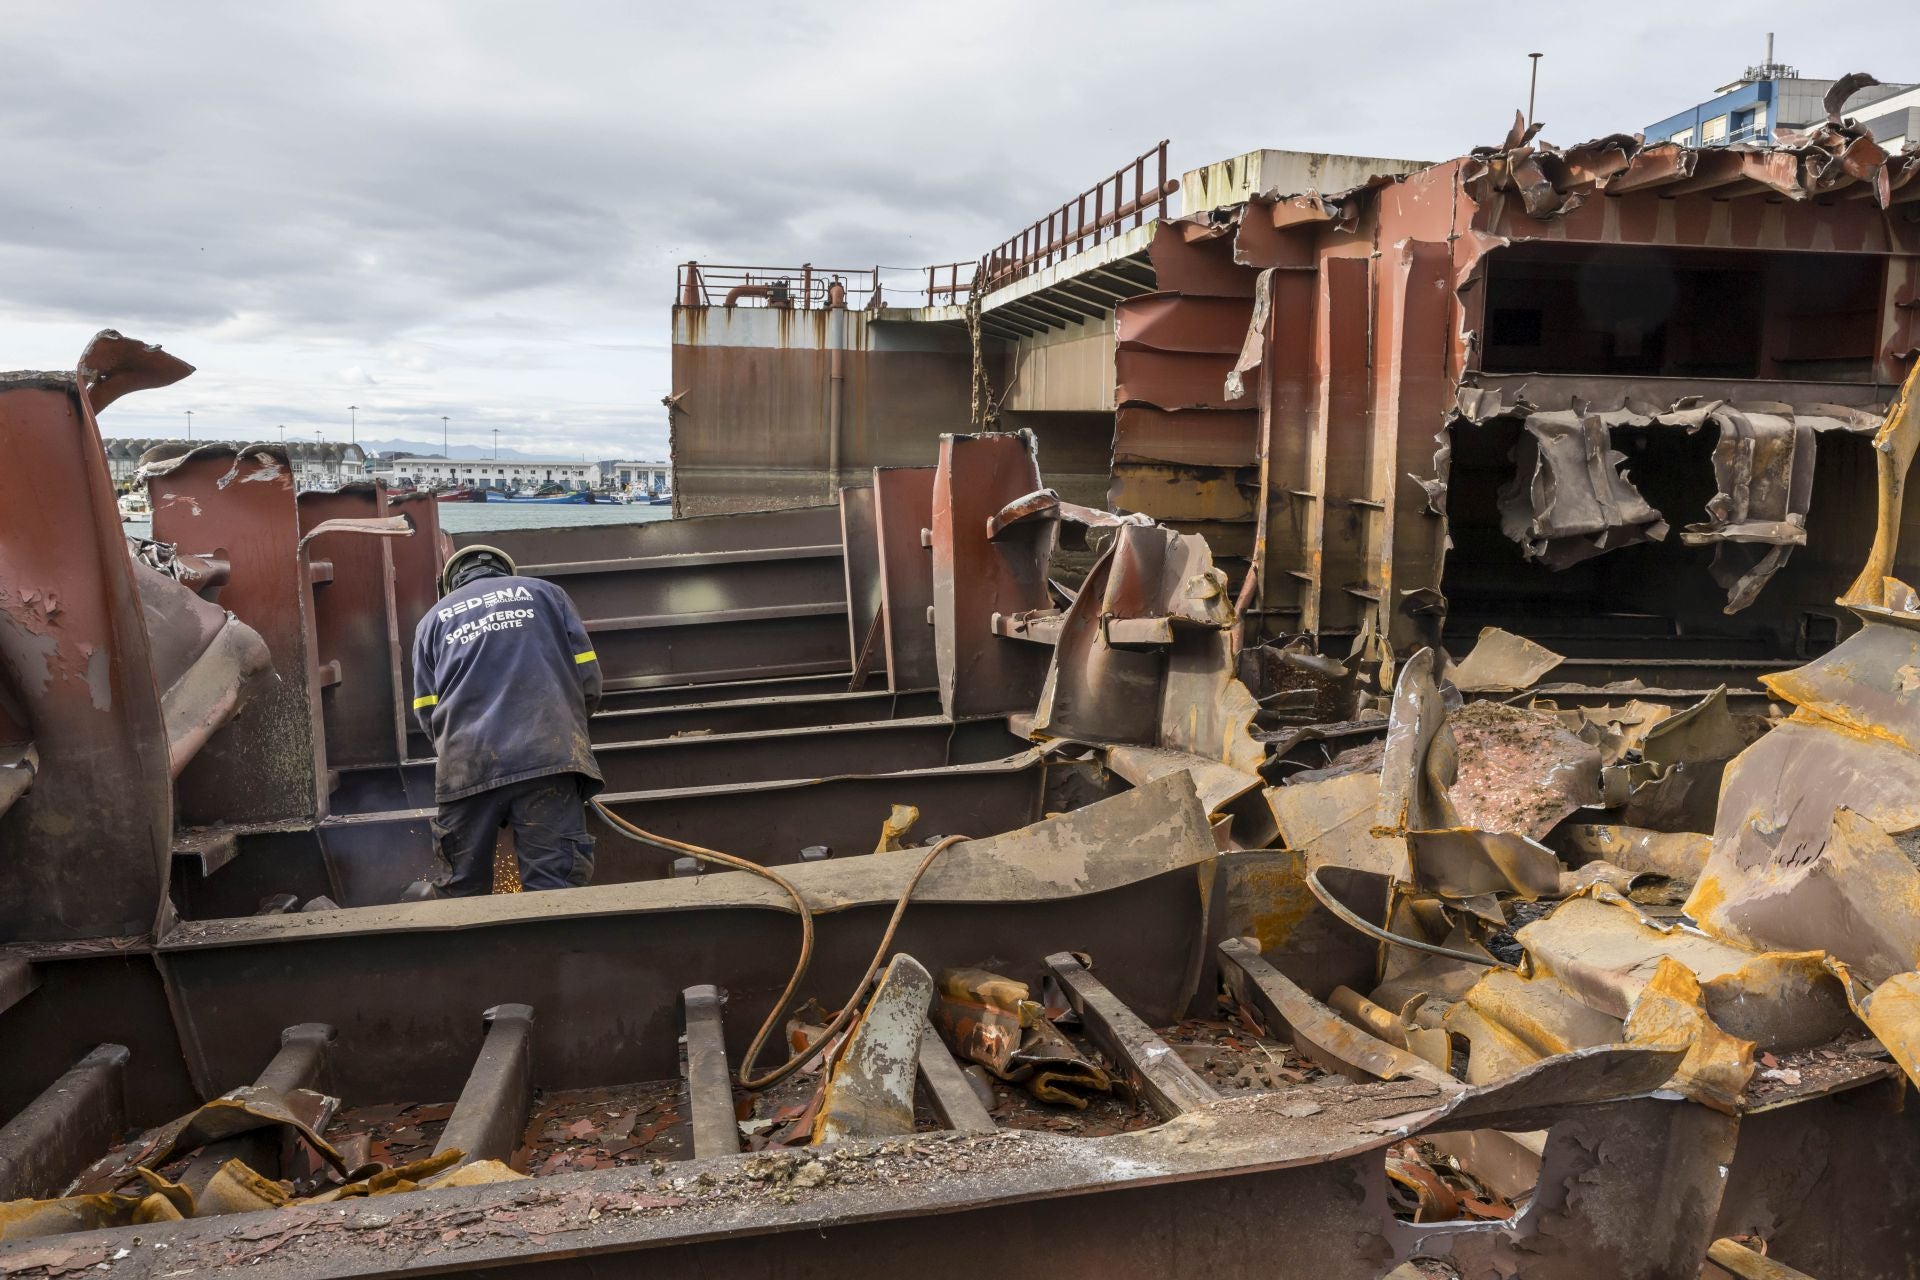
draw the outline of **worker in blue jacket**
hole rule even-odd
[[[511,823],[522,889],[542,890],[584,886],[593,874],[593,842],[585,827],[585,802],[604,782],[590,747],[588,719],[602,696],[602,672],[582,621],[567,594],[546,581],[518,576],[512,558],[494,547],[465,546],[446,561],[439,584],[443,597],[420,622],[413,642],[414,712],[436,746],[434,842],[439,865],[437,878],[410,888],[408,898],[489,894],[498,832]]]

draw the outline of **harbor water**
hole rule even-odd
[[[457,534],[498,530],[564,526],[632,523],[669,519],[672,513],[671,506],[605,503],[581,504],[538,504],[445,502],[438,504],[440,524],[447,532]],[[144,538],[151,536],[150,520],[125,521],[123,527],[129,537]]]

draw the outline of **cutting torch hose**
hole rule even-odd
[[[1516,970],[1514,966],[1494,958],[1437,945],[1391,932],[1366,920],[1338,900],[1318,879],[1319,866],[1307,871],[1305,881],[1312,895],[1334,915],[1355,929],[1388,944],[1444,958],[1452,959],[1490,968]]]
[[[751,1091],[763,1090],[787,1077],[817,1053],[817,1048],[845,1030],[862,1007],[862,999],[883,964],[916,886],[938,856],[968,836],[946,836],[930,847],[903,889],[868,967],[849,998],[816,1041],[816,1046],[794,1056],[757,1078],[751,1074],[765,1046],[810,968],[815,946],[815,929],[812,909],[792,882],[772,869],[737,856],[652,833],[612,812],[597,796],[589,802],[598,814],[616,831],[629,839],[712,863],[752,873],[777,885],[792,900],[801,923],[802,936],[799,956],[785,988],[756,1033],[736,1076],[741,1087]]]

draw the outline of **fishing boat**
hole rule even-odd
[[[653,494],[647,499],[648,505],[657,506],[672,506],[673,496],[671,490],[662,490]]]
[[[117,501],[118,509],[122,521],[150,519],[151,513],[150,503],[145,493],[135,490],[120,495]]]
[[[487,500],[487,491],[469,486],[460,487],[438,491],[435,495],[437,502],[483,502]]]
[[[496,500],[522,504],[570,505],[593,503],[596,499],[590,490],[575,491],[550,494],[494,494]]]

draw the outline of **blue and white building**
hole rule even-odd
[[[1718,90],[1714,97],[1646,126],[1643,131],[1647,143],[1670,141],[1695,148],[1739,144],[1768,145],[1777,141],[1780,130],[1805,130],[1826,120],[1824,97],[1836,80],[1802,77],[1796,69],[1774,61],[1770,34],[1766,62],[1747,68],[1740,78]],[[1907,140],[1920,138],[1920,86],[1905,83],[1879,85],[1859,90],[1848,99],[1843,112],[1867,126],[1882,145],[1897,151]]]

